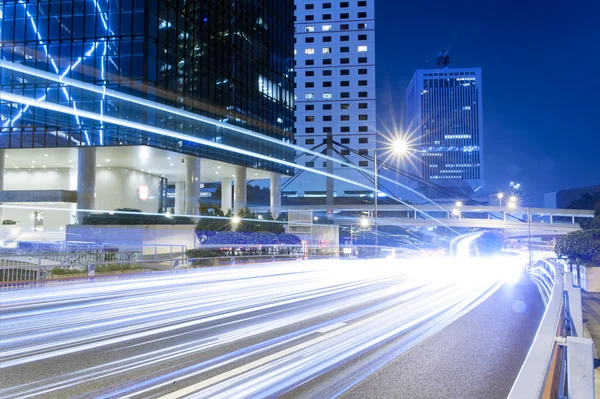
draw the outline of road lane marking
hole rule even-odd
[[[339,322],[322,328],[318,330],[315,331],[318,333],[326,333],[333,330],[337,329],[346,325],[347,324],[343,322]]]
[[[323,341],[344,333],[350,330],[371,322],[375,320],[386,316],[396,311],[398,307],[398,305],[388,310],[339,329],[328,334],[321,335],[320,337],[302,343],[236,368],[187,387],[160,397],[159,399],[178,399],[182,397],[202,390],[210,386],[244,373],[255,368],[311,346]]]

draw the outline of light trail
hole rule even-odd
[[[352,372],[332,380],[332,384],[319,388],[331,393],[343,391],[425,337],[439,331],[495,290],[506,278],[505,269],[475,260],[464,260],[451,264],[441,260],[417,259],[413,260],[327,261],[309,261],[278,263],[267,266],[228,267],[160,273],[114,281],[98,281],[1,292],[0,377],[6,382],[0,390],[0,397],[7,398],[91,396],[101,398],[136,397],[178,398],[188,394],[192,397],[225,398],[280,395],[334,368],[356,360],[366,353],[377,357],[353,364]],[[383,353],[376,352],[385,344],[392,345]]]

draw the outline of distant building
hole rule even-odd
[[[484,186],[483,151],[482,90],[482,77],[481,68],[418,69],[414,74],[406,92],[406,110],[407,132],[415,138],[415,146],[418,151],[419,163],[415,172],[423,178],[443,187],[451,189],[459,195],[470,195]],[[436,197],[436,193],[423,189],[427,195]]]
[[[591,186],[562,190],[555,192],[545,193],[544,200],[545,208],[557,208],[559,209],[568,208],[573,201],[577,200],[586,194],[592,195],[600,193],[600,185]]]
[[[357,166],[359,170],[309,155],[302,155],[297,158],[297,164],[333,174],[371,187],[373,183],[361,169],[371,171],[375,165],[364,156],[372,156],[376,143],[375,33],[375,0],[362,1],[295,0],[295,77],[296,87],[295,136],[297,144],[313,151],[325,154]],[[283,195],[290,197],[302,196],[325,197],[328,193],[331,201],[333,196],[354,196],[371,195],[373,191],[358,187],[354,184],[340,181],[305,171],[291,181],[283,184]]]

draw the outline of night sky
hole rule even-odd
[[[495,1],[491,0],[471,1],[422,1],[376,0],[376,21],[378,112],[378,126],[402,123],[404,116],[405,89],[415,69],[435,67],[436,53],[450,48],[451,67],[482,67],[483,77],[484,145],[486,192],[506,190],[509,181],[519,182],[524,186],[523,197],[527,205],[543,205],[543,193],[600,183],[600,0],[586,0],[574,2],[554,0]]]

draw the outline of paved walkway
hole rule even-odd
[[[592,338],[595,348],[595,367],[596,365],[595,374],[595,398],[600,399],[600,357],[598,351],[600,348],[600,293],[588,293],[582,290],[582,299],[584,327],[584,335]]]

